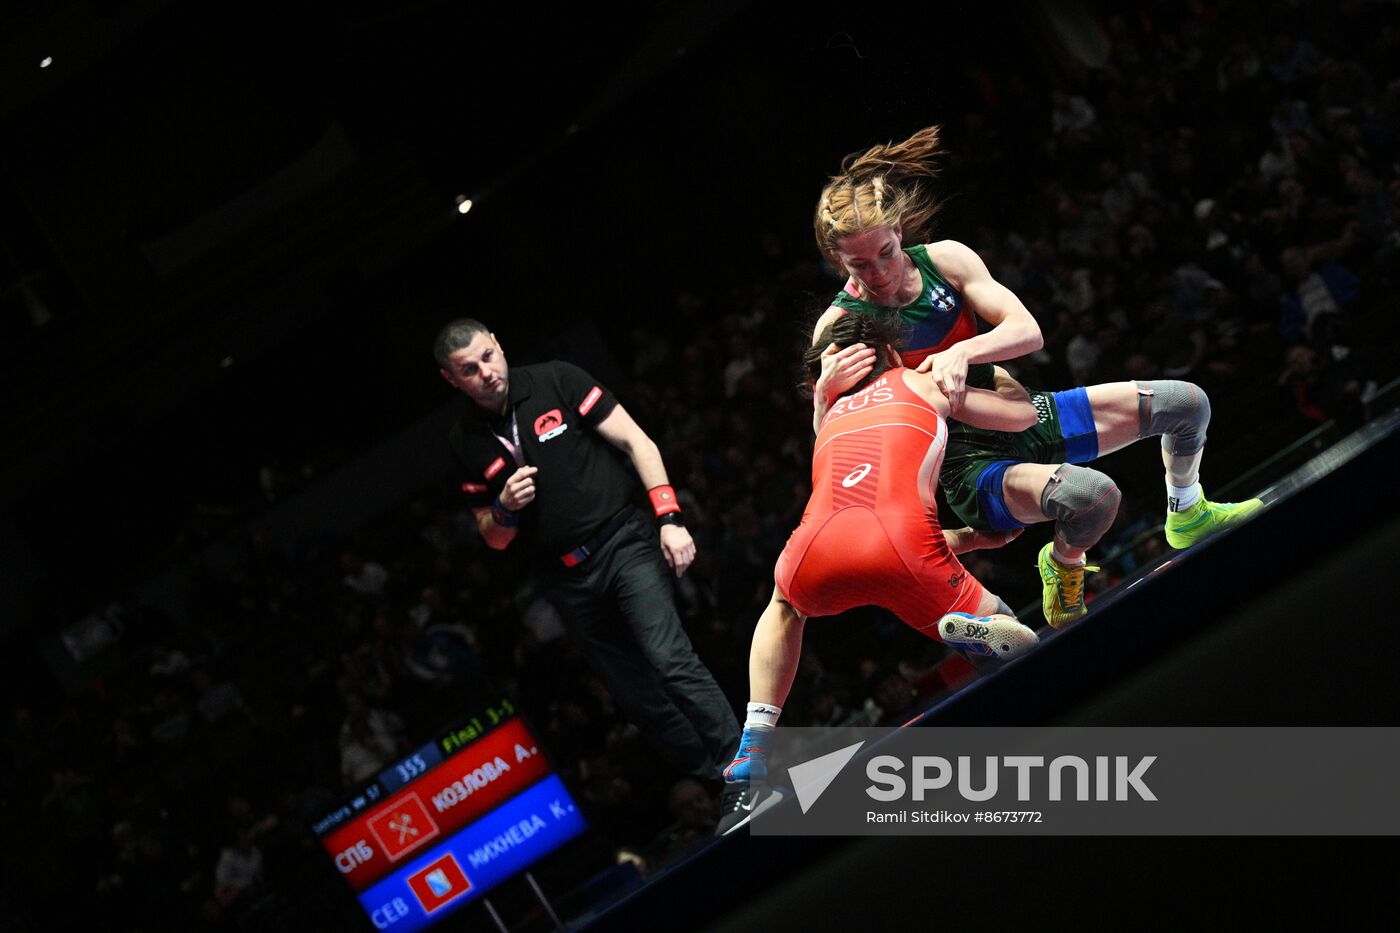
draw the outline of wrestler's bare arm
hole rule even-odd
[[[876,360],[875,350],[863,344],[856,344],[840,349],[829,348],[822,356],[822,371],[814,386],[814,405],[813,428],[814,433],[818,430],[822,420],[837,397],[866,377],[873,368]],[[812,339],[814,347],[823,332],[844,313],[839,307],[831,306],[822,315],[815,326]]]
[[[960,555],[974,550],[993,549],[1001,547],[1018,537],[1024,529],[1009,531],[975,530],[968,526],[957,529],[941,529],[953,555]]]
[[[997,365],[993,370],[994,374],[993,389],[998,394],[1013,401],[1022,401],[1029,402],[1030,398],[1028,390],[1006,370]]]
[[[992,390],[972,388],[966,390],[961,404],[955,405],[939,388],[932,374],[905,371],[904,377],[907,385],[933,406],[942,417],[955,419],[975,428],[1016,433],[1025,430],[1037,423],[1038,413],[1027,396],[1016,397],[1008,385],[1006,394]]]
[[[970,249],[957,241],[946,240],[926,245],[927,253],[951,285],[962,294],[964,302],[983,320],[993,325],[990,330],[959,342],[926,358],[918,367],[919,371],[931,373],[944,393],[956,404],[960,404],[965,391],[968,368],[971,364],[1011,359],[1039,349],[1044,342],[1038,325],[1014,293],[995,281],[980,258]]]
[[[929,257],[948,281],[980,318],[993,326],[991,330],[956,344],[949,350],[959,349],[966,354],[968,363],[997,362],[1012,359],[1041,349],[1044,340],[1039,326],[1029,311],[1014,293],[994,279],[983,261],[972,249],[955,240],[945,240],[925,245]]]

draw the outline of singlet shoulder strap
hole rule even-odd
[[[931,278],[936,282],[950,289],[954,288],[941,273],[928,253],[927,244],[917,244],[904,250],[911,258],[922,273]]]
[[[842,288],[833,299],[831,305],[846,311],[870,313],[876,310],[876,306],[865,300],[857,297]]]

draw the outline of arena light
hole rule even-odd
[[[474,201],[464,195],[460,195],[455,199],[458,212],[465,215],[472,209]]]
[[[39,65],[40,68],[48,68],[53,62],[53,58],[49,56],[42,59]]]

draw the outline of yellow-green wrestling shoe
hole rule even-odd
[[[1264,503],[1257,498],[1237,503],[1215,503],[1207,501],[1203,496],[1193,505],[1182,512],[1168,512],[1165,525],[1166,540],[1171,547],[1178,549],[1188,548],[1221,529],[1242,522],[1261,508]]]
[[[1043,584],[1043,612],[1049,624],[1055,629],[1084,616],[1087,610],[1083,591],[1085,572],[1099,572],[1098,566],[1080,566],[1066,567],[1052,557],[1053,541],[1046,544],[1039,554],[1037,564]]]

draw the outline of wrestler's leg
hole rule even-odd
[[[1162,457],[1169,485],[1188,488],[1197,482],[1211,411],[1208,395],[1195,384],[1173,380],[1115,383],[1091,386],[1086,389],[1099,442],[1099,455],[1113,452],[1149,436],[1162,436]]]
[[[1135,382],[1118,382],[1085,387],[1095,430],[1098,436],[1098,452],[1100,456],[1108,454],[1127,446],[1142,438],[1138,408],[1138,392]]]
[[[979,616],[1002,616],[1007,618],[999,621],[1004,622],[1017,619],[1015,613],[1005,601],[984,589],[976,611]],[[1000,667],[1004,659],[994,656],[986,656],[970,650],[963,650],[963,657],[979,672],[988,673]],[[1033,630],[1030,637],[1035,638]]]
[[[1032,629],[1017,620],[1013,611],[995,595],[983,590],[975,613],[956,611],[946,613],[928,628],[919,628],[926,634],[935,634],[946,644],[961,649],[968,660],[978,669],[985,669],[983,659],[1010,660],[1026,653],[1038,643],[1038,638]]]
[[[962,651],[970,659],[976,657],[1008,660],[1019,656],[1034,647],[1038,640],[1033,630],[1016,620],[1014,612],[986,588],[953,557],[931,560],[917,556],[927,550],[916,546],[904,549],[901,562],[911,575],[906,584],[899,580],[881,603],[914,629]]]
[[[1185,548],[1214,532],[1245,519],[1263,505],[1257,498],[1238,503],[1215,503],[1206,501],[1198,478],[1211,412],[1210,399],[1198,385],[1176,380],[1154,380],[1089,386],[1086,391],[1101,454],[1112,452],[1145,437],[1160,436],[1168,499],[1166,534],[1169,543],[1176,548]]]
[[[1011,466],[1005,473],[1002,486],[1002,497],[1007,509],[1016,520],[1029,524],[1053,520],[1055,524],[1053,555],[1064,564],[1082,563],[1086,550],[1094,545],[1111,524],[1121,496],[1112,480],[1100,471],[1068,464],[1026,464]]]
[[[751,645],[750,664],[750,701],[747,705],[742,737],[734,759],[723,772],[728,783],[763,782],[767,773],[766,758],[781,709],[791,689],[800,661],[805,618],[790,603],[776,584],[769,603],[759,618]]]
[[[1054,519],[1055,531],[1053,539],[1038,555],[1037,565],[1042,579],[1044,615],[1052,627],[1058,627],[1084,615],[1087,609],[1083,594],[1085,571],[1093,569],[1086,566],[1085,551],[1098,542],[1111,525],[1121,500],[1121,494],[1112,480],[1100,471],[1070,464],[1018,464],[1007,469],[1003,478],[1002,493],[1005,506],[1014,518],[1026,524]]]
[[[779,588],[775,586],[770,602],[761,615],[753,636],[749,665],[751,700],[755,703],[779,707],[786,701],[799,665],[805,618],[794,609]]]
[[[977,609],[977,614],[982,616],[993,615],[1004,615],[1016,619],[1016,614],[1006,602],[999,597],[984,588]]]

